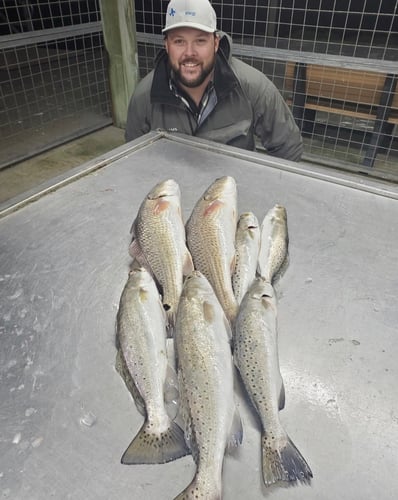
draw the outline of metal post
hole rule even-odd
[[[386,136],[392,132],[393,125],[388,123],[388,118],[391,112],[391,106],[397,84],[397,75],[387,74],[385,81],[384,86],[380,100],[376,113],[376,118],[369,145],[369,146],[362,164],[368,167],[373,167],[378,151],[382,143]]]

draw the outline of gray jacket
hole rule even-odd
[[[300,132],[288,107],[278,90],[264,74],[247,64],[231,56],[231,39],[222,33],[216,61],[214,76],[214,85],[217,97],[217,104],[203,122],[198,126],[195,116],[182,101],[170,89],[169,82],[170,70],[168,66],[166,51],[162,50],[157,57],[155,68],[140,81],[130,101],[125,134],[126,141],[130,141],[152,130],[162,130],[182,133],[250,150],[255,150],[255,136],[257,136],[269,155],[298,161],[302,153],[302,140]]]

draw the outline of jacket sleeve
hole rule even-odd
[[[271,82],[260,100],[258,107],[256,105],[255,114],[255,133],[260,139],[262,144],[270,155],[295,161],[300,161],[303,150],[303,143],[301,134],[291,112],[283,98]]]
[[[144,79],[139,82],[130,100],[128,107],[125,134],[126,143],[149,132],[151,129],[150,98],[150,91],[152,79],[150,75],[147,75]]]
[[[252,105],[254,117],[254,133],[260,140],[269,155],[295,161],[299,161],[301,157],[303,149],[303,143],[300,131],[288,106],[276,86],[262,73],[256,69],[249,66],[250,69],[246,70],[243,85]]]

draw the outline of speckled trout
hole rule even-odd
[[[169,326],[173,328],[179,298],[182,288],[183,276],[190,273],[193,269],[193,265],[191,256],[186,245],[185,230],[182,218],[179,185],[171,178],[156,185],[148,194],[143,201],[131,229],[132,241],[129,248],[130,254],[143,266],[152,272],[161,289],[163,306],[167,312]]]
[[[229,321],[233,322],[237,314],[238,306],[233,292],[231,278],[235,265],[235,237],[237,222],[237,191],[235,179],[227,175],[214,181],[207,189],[197,202],[186,224],[187,244],[192,256],[195,268],[204,274],[212,286],[218,299],[222,306]]]
[[[271,283],[275,283],[287,268],[289,259],[288,254],[288,241],[289,243],[287,220],[287,213],[285,208],[277,203],[273,208],[268,211],[263,220],[261,226],[261,237],[257,271],[259,275]]]
[[[283,408],[285,403],[284,388],[279,366],[277,338],[277,307],[274,289],[270,283],[261,278],[256,278],[243,299],[235,324],[234,337],[234,358],[251,401],[259,416],[262,427],[262,468],[264,484],[268,486],[278,481],[297,481],[308,482],[312,476],[311,470],[303,457],[291,440],[284,429],[279,418],[279,410]]]
[[[232,277],[232,284],[235,296],[237,300],[238,304],[240,304],[247,290],[255,278],[257,266],[260,244],[260,227],[256,216],[251,212],[246,212],[241,214],[238,221],[235,242],[236,251],[235,268]]]
[[[209,282],[199,271],[194,271],[185,281],[179,304],[174,338],[176,347],[179,388],[180,394],[180,410],[185,426],[185,435],[197,467],[195,475],[190,485],[176,499],[201,499],[212,500],[221,499],[222,485],[222,466],[227,445],[236,446],[240,444],[242,439],[242,427],[240,418],[235,406],[233,382],[234,376],[234,368],[231,354],[229,324]]]
[[[176,459],[189,453],[182,429],[173,421],[169,417],[166,410],[164,398],[165,383],[168,363],[166,347],[166,315],[155,283],[150,273],[146,269],[137,267],[131,270],[121,295],[117,319],[117,343],[119,347],[119,355],[128,371],[131,378],[129,387],[136,400],[138,408],[144,408],[146,418],[142,427],[123,455],[121,461],[125,464],[135,464],[164,463]]]

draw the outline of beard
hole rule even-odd
[[[214,59],[209,63],[201,68],[199,75],[194,79],[189,79],[185,77],[182,73],[180,65],[172,65],[174,76],[176,82],[188,88],[194,88],[200,86],[212,72],[214,68],[215,64],[215,56]],[[187,59],[180,64],[188,63],[193,62],[191,63],[196,63],[196,61],[190,60]]]

